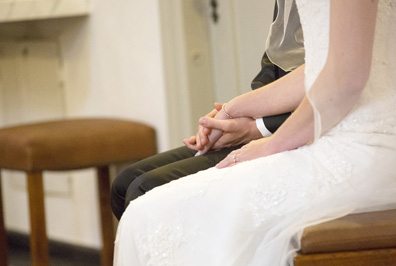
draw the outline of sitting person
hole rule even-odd
[[[213,118],[223,120],[244,117],[264,117],[279,113],[294,111],[272,136],[252,141],[233,151],[215,167],[179,179],[171,183],[160,186],[131,202],[121,218],[115,243],[114,265],[142,265],[237,266],[243,265],[256,266],[292,265],[294,253],[299,247],[301,232],[305,227],[360,211],[385,209],[396,202],[396,182],[393,165],[396,160],[396,67],[393,45],[396,41],[396,0],[296,0],[304,34],[305,50],[305,64],[282,78],[263,87],[230,100]],[[206,147],[211,148],[222,135],[221,130],[212,130],[208,137],[209,141]],[[201,124],[205,125],[211,119],[203,117]]]

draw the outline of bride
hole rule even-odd
[[[157,188],[131,202],[120,221],[115,244],[114,265],[225,266],[265,266],[292,265],[294,252],[299,249],[300,236],[305,227],[356,212],[395,208],[396,179],[392,165],[396,160],[396,52],[393,47],[396,42],[396,0],[296,0],[303,28],[307,63],[274,83],[235,98],[225,104],[215,119],[226,119],[240,117],[261,117],[296,110],[271,137],[254,141],[233,152],[215,167],[180,179]],[[209,146],[214,144],[222,132],[212,129]],[[204,125],[209,122],[203,119],[199,122]]]

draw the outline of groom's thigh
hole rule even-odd
[[[146,172],[142,174],[134,180],[128,188],[125,200],[127,206],[131,200],[133,200],[154,188],[185,176],[196,173],[199,171],[207,169],[214,166],[228,155],[232,151],[241,147],[237,146],[209,152],[207,154],[196,156],[173,162]]]
[[[133,181],[140,176],[145,173],[150,171],[175,162],[189,158],[193,157],[195,155],[196,151],[189,149],[184,146],[177,148],[164,152],[155,155],[134,163],[123,169],[118,173],[112,185],[111,192],[111,205],[113,212],[118,219],[120,218],[124,210],[126,201],[126,197],[127,191]],[[140,191],[135,191],[136,194]],[[141,191],[140,194],[144,194]]]

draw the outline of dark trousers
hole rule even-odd
[[[135,163],[124,169],[118,174],[112,185],[111,196],[111,204],[113,212],[118,219],[120,219],[129,202],[144,194],[148,191],[156,187],[177,179],[214,166],[228,155],[231,151],[240,147],[240,146],[222,149],[217,151],[212,151],[200,156],[195,156],[196,152],[184,146],[175,149],[160,153]]]

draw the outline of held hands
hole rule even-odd
[[[199,124],[198,129],[196,136],[192,136],[188,139],[184,139],[183,142],[188,148],[199,151],[201,155],[209,151],[217,140],[222,136],[223,132],[216,129],[212,129],[208,127],[205,127]],[[202,118],[221,119],[227,119],[224,113],[220,111],[222,105],[215,102],[215,109]]]
[[[221,130],[222,134],[218,140],[212,144],[211,149],[215,150],[247,143],[252,140],[261,138],[262,136],[257,128],[255,120],[251,118],[244,117],[224,120],[220,120],[215,118],[202,117],[199,121],[200,125],[207,128]]]
[[[206,128],[200,125],[199,124],[198,129],[196,135],[191,137],[187,139],[184,139],[183,142],[187,147],[193,150],[201,150],[208,144],[209,140],[208,136],[211,132],[209,128]],[[215,116],[218,112],[218,110],[214,109],[211,112],[204,116],[205,117],[210,118],[214,118]]]
[[[257,139],[262,137],[257,127],[254,119],[245,117],[230,119],[224,112],[220,111],[223,105],[215,102],[215,109],[205,116],[200,118],[199,123],[198,131],[196,135],[182,141],[189,149],[199,150],[201,154],[203,154],[210,150],[214,150],[246,143],[252,140]]]

